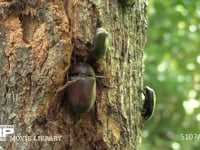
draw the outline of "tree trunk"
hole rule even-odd
[[[56,150],[70,149],[75,150],[89,150],[116,149],[139,150],[140,146],[143,123],[141,113],[143,103],[141,90],[143,85],[143,51],[146,38],[146,0],[128,0],[129,4],[122,4],[116,0],[60,0],[56,1],[34,0],[23,1],[19,0],[4,0],[0,2],[1,17],[0,27],[0,125],[14,125],[14,132],[13,136],[62,136],[61,140],[56,142],[34,141],[23,142],[18,139],[15,141],[8,140],[2,143],[0,148],[18,150],[24,149],[31,150],[49,149]],[[101,75],[106,77],[97,81],[97,92],[96,103],[90,112],[80,115],[78,118],[72,114],[68,105],[62,105],[68,100],[64,91],[58,92],[67,81],[67,72],[72,62],[84,61],[88,54],[88,51],[91,46],[95,32],[98,27],[102,27],[109,31],[111,37],[111,45],[107,51],[105,56],[95,64],[91,64],[95,71],[96,75]]]

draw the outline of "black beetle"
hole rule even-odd
[[[90,65],[85,62],[80,62],[75,64],[74,64],[70,67],[69,76],[69,83],[66,89],[66,94],[69,105],[71,110],[76,114],[80,114],[88,112],[93,107],[96,97],[96,81],[95,74],[93,69]]]
[[[144,93],[145,98],[143,107],[142,116],[144,121],[146,121],[150,119],[153,115],[155,107],[156,100],[156,96],[154,90],[148,86],[145,86],[145,90]]]
[[[122,7],[133,7],[135,4],[135,0],[117,0],[121,3]]]

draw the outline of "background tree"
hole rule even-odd
[[[161,149],[172,150],[170,149],[179,150],[194,150],[199,149],[199,139],[195,138],[195,134],[199,134],[200,130],[199,126],[200,116],[199,106],[200,88],[200,78],[199,73],[200,66],[199,37],[200,2],[196,0],[191,1],[185,0],[164,1],[154,0],[150,0],[148,8],[149,21],[148,36],[148,40],[144,55],[145,61],[145,83],[152,86],[155,90],[157,94],[157,106],[153,120],[147,123],[145,130],[143,133],[143,150],[149,149],[154,150]]]
[[[0,2],[1,17],[0,24],[0,97],[1,104],[0,111],[0,124],[15,124],[15,135],[62,135],[62,142],[6,142],[1,145],[5,149],[102,149],[140,149],[141,133],[143,122],[141,116],[142,104],[143,106],[141,89],[143,85],[143,52],[146,36],[146,0],[130,0],[123,4],[116,0],[112,1],[104,0],[100,1],[92,0],[88,1],[68,0],[49,1],[33,0],[15,0],[11,1],[5,0]],[[97,75],[102,75],[107,78],[98,81],[96,103],[92,110],[88,113],[81,115],[79,119],[75,121],[68,105],[61,105],[68,100],[65,94],[56,92],[66,83],[66,75],[71,63],[85,60],[91,47],[92,41],[97,27],[104,27],[112,36],[111,45],[104,58],[92,65]]]

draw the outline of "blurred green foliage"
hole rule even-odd
[[[154,0],[150,0],[148,6],[148,34],[144,60],[145,60],[145,67],[144,84],[150,86],[155,90],[157,97],[157,101],[155,113],[152,119],[145,123],[142,142],[142,150],[200,150],[200,49],[200,0],[172,0],[166,1]]]

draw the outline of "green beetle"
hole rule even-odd
[[[108,47],[109,47],[109,33],[103,28],[97,28],[96,33],[94,37],[93,43],[89,53],[89,58],[87,59],[92,60],[96,61],[104,56]]]
[[[68,79],[70,83],[67,87],[66,90],[66,94],[68,102],[69,102],[70,108],[75,114],[81,114],[90,111],[94,104],[96,97],[96,81],[95,74],[93,69],[90,65],[85,62],[78,62],[80,63],[73,64],[70,69],[69,78],[70,79]]]

